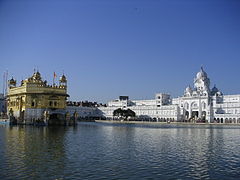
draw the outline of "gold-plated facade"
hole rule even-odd
[[[7,98],[8,113],[13,116],[20,121],[32,121],[32,119],[44,119],[44,113],[51,111],[62,110],[66,109],[66,101],[68,96],[67,91],[67,80],[65,76],[60,78],[59,85],[47,85],[47,81],[43,81],[40,73],[37,71],[29,78],[21,81],[21,85],[16,87],[16,80],[13,79],[9,80],[9,86]]]

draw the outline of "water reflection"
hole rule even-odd
[[[31,178],[40,179],[129,179],[233,179],[237,179],[240,175],[240,154],[239,150],[240,144],[240,131],[238,127],[220,126],[171,126],[127,125],[114,125],[94,123],[80,123],[77,129],[60,127],[55,128],[49,127],[0,127],[1,138],[0,145],[0,152],[1,168],[0,175],[1,179],[27,179]]]
[[[48,127],[50,128],[42,127],[37,128],[35,127],[25,127],[17,126],[13,127],[6,128],[5,141],[5,163],[0,167],[8,172],[0,175],[4,178],[12,177],[10,179],[28,178],[30,176],[42,179],[52,177],[60,177],[65,168],[66,157],[65,153],[64,140],[66,129],[62,128],[56,128]]]

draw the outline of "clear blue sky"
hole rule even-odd
[[[87,100],[103,102],[116,98],[120,95],[129,95],[131,99],[143,99],[152,98],[156,92],[168,92],[174,97],[181,95],[188,84],[192,85],[194,76],[199,70],[201,65],[203,65],[211,80],[212,85],[216,84],[225,94],[240,94],[240,0],[233,0],[0,0],[0,75],[7,69],[10,75],[15,77],[18,81],[31,75],[35,66],[39,69],[43,77],[52,83],[53,71],[59,76],[64,71],[68,79],[68,91],[71,100]],[[2,92],[2,77],[0,84]]]

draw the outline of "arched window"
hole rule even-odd
[[[186,109],[189,109],[189,104],[186,102],[184,105],[185,110]]]
[[[197,108],[198,106],[199,105],[195,102],[192,102],[191,107],[193,108]]]
[[[202,108],[205,109],[206,109],[206,103],[204,102],[202,102]]]

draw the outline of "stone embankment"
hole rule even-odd
[[[162,124],[166,124],[170,125],[168,124],[179,125],[229,125],[240,126],[240,123],[200,123],[184,122],[160,122],[144,121],[125,121],[109,120],[95,120],[95,122],[104,123],[111,123],[128,124],[155,124],[157,125]]]

